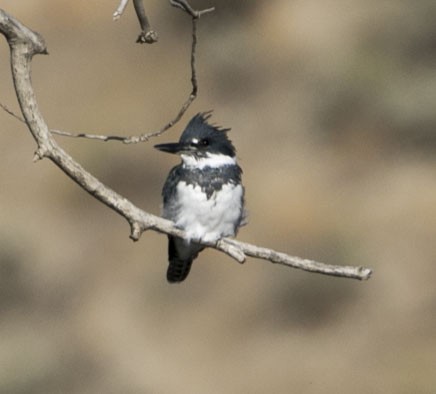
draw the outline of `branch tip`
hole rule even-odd
[[[126,7],[129,0],[121,0],[121,1],[118,7],[114,13],[113,14],[113,20],[115,21],[119,19],[123,13]]]
[[[41,147],[39,147],[35,152],[33,159],[34,164],[35,163],[41,160],[45,157],[48,156],[48,150]]]
[[[144,228],[139,222],[132,222],[131,225],[131,231],[130,238],[135,242],[139,240],[141,236],[145,229]]]
[[[363,280],[369,280],[371,278],[373,271],[372,269],[364,267],[359,267],[359,272],[361,276],[360,279]]]
[[[246,258],[246,256],[242,250],[236,246],[229,243],[222,239],[217,242],[216,247],[218,249],[224,252],[241,264],[245,262]]]
[[[215,11],[215,7],[213,7],[199,11],[197,11],[198,16],[196,17],[199,18],[203,15]]]
[[[152,30],[147,30],[149,31],[142,31],[138,37],[136,41],[136,43],[144,44],[144,43],[148,44],[152,44],[158,41],[158,34],[156,31]]]

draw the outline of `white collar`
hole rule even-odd
[[[183,162],[183,166],[186,167],[194,168],[198,169],[202,169],[206,167],[216,168],[228,165],[236,165],[236,157],[232,157],[227,155],[210,153],[206,153],[206,157],[199,157],[197,158],[191,155],[187,155],[183,154],[181,156]]]

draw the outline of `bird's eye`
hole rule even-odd
[[[200,145],[204,147],[209,145],[209,140],[207,139],[203,139],[200,141]]]

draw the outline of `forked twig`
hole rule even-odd
[[[192,89],[188,97],[179,110],[176,116],[160,129],[156,131],[133,136],[107,135],[83,133],[74,133],[57,130],[51,130],[53,134],[55,134],[68,137],[93,139],[103,141],[120,141],[126,144],[134,144],[148,141],[151,138],[159,136],[164,133],[173,126],[180,121],[183,116],[194,100],[196,99],[198,91],[198,83],[196,73],[196,58],[197,36],[197,19],[192,17],[192,39],[190,63],[191,71],[191,83]]]
[[[213,12],[214,8],[207,9],[198,11],[193,9],[185,0],[172,0],[171,5],[181,9],[192,17],[192,38],[190,58],[191,82],[192,89],[188,97],[182,105],[175,117],[172,119],[160,129],[156,131],[131,136],[111,135],[106,135],[94,133],[76,133],[54,129],[49,130],[54,134],[66,137],[91,139],[101,141],[119,141],[126,144],[133,144],[145,142],[151,138],[159,136],[164,133],[181,120],[181,119],[192,103],[197,98],[198,86],[196,71],[197,28],[198,18],[205,13]],[[119,18],[123,12],[129,0],[122,0],[114,15],[114,18]],[[144,17],[143,22],[148,23],[141,0],[134,2],[136,10],[139,3],[138,8]],[[17,115],[16,115],[4,105],[0,103],[0,105],[5,111],[19,120],[25,121]]]
[[[170,4],[175,7],[179,8],[183,10],[192,16],[192,18],[198,19],[199,18],[204,14],[211,12],[212,12],[216,9],[213,7],[202,10],[195,10],[191,7],[187,1],[183,0],[170,0]]]

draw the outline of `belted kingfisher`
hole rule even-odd
[[[179,142],[154,145],[157,149],[166,152],[181,155],[182,162],[171,170],[167,178],[162,191],[163,201],[163,217],[172,221],[186,232],[187,239],[169,236],[168,252],[169,264],[167,272],[167,280],[171,283],[182,282],[188,275],[193,261],[205,247],[195,242],[195,240],[214,242],[224,237],[236,235],[238,229],[245,221],[244,198],[244,188],[241,182],[242,171],[236,160],[236,151],[232,143],[227,136],[228,129],[220,128],[207,122],[211,115],[211,111],[198,114],[191,119],[181,136]]]

